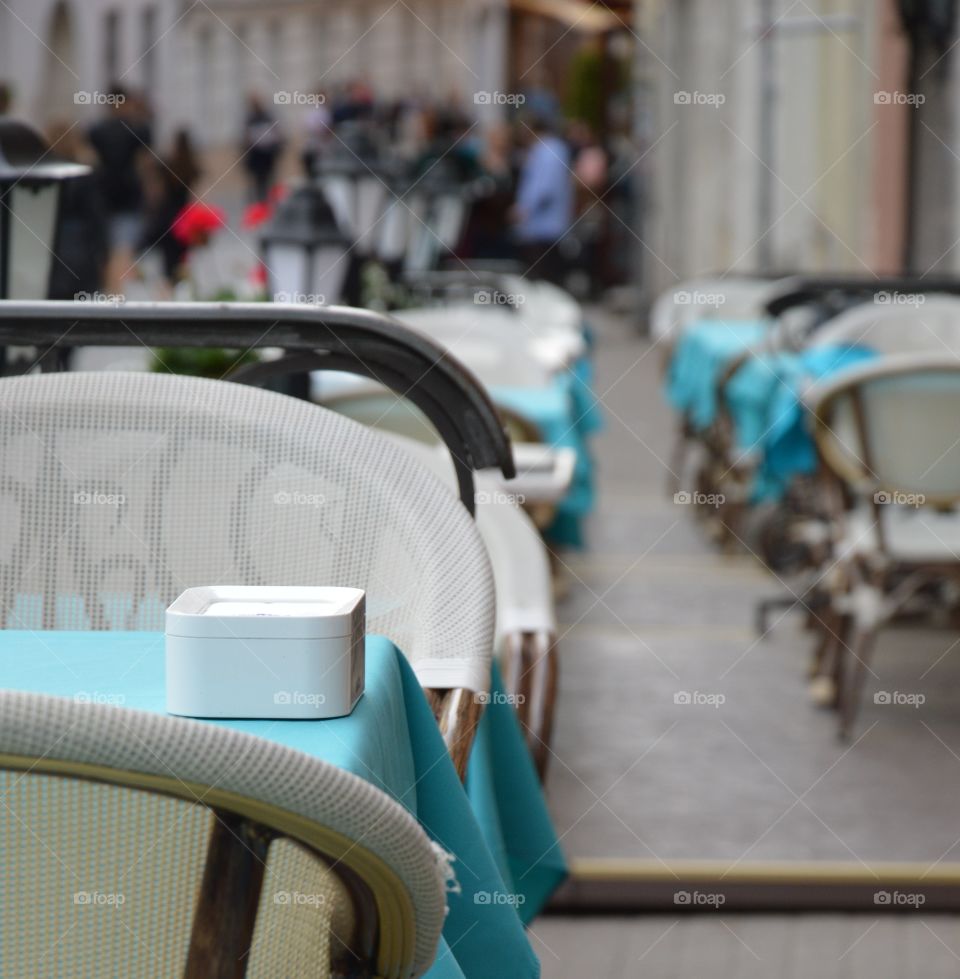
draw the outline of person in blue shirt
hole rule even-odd
[[[565,272],[563,254],[560,243],[571,227],[574,195],[569,146],[554,132],[546,118],[535,118],[529,128],[531,140],[521,169],[513,214],[518,253],[527,275],[532,278],[542,278],[561,285]]]

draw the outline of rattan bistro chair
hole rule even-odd
[[[489,688],[495,609],[494,585],[484,544],[469,513],[434,476],[379,434],[323,408],[245,385],[170,375],[83,372],[0,379],[0,625],[6,628],[163,630],[165,608],[187,587],[212,584],[347,585],[367,590],[368,631],[385,634],[406,654],[431,700],[458,770],[463,773],[484,694]]]
[[[534,522],[509,494],[503,490],[494,474],[480,473],[478,477],[476,522],[490,557],[496,588],[496,647],[502,667],[504,683],[512,695],[527,744],[541,780],[545,775],[549,759],[559,673],[555,609],[549,554]],[[455,482],[449,457],[416,440],[393,434],[389,437],[454,490]]]
[[[9,977],[123,976],[127,979],[289,979],[293,977],[407,977],[423,975],[434,959],[445,915],[445,859],[406,809],[366,781],[325,762],[264,739],[196,721],[34,694],[0,691],[0,891],[0,974]]]
[[[820,577],[829,597],[814,672],[832,674],[833,695],[840,712],[840,735],[849,735],[856,715],[878,630],[922,591],[945,581],[960,582],[960,443],[957,438],[957,421],[960,416],[960,360],[950,356],[914,355],[889,356],[851,370],[813,390],[808,397],[815,413],[815,436],[825,472],[833,481],[835,521],[832,552]],[[851,658],[852,677],[844,677]]]

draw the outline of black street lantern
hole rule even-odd
[[[405,266],[407,272],[427,271],[438,268],[445,256],[453,253],[459,243],[469,208],[469,188],[459,177],[451,160],[446,157],[441,157],[428,165],[426,172],[415,181],[408,198],[410,209],[410,237]]]
[[[323,303],[334,304],[340,300],[349,264],[349,256],[352,240],[342,231],[323,191],[313,185],[305,185],[295,190],[280,202],[270,225],[261,240],[263,262],[266,267],[268,291],[275,301]]]
[[[65,181],[87,175],[91,170],[88,166],[59,159],[36,131],[23,123],[7,118],[0,118],[0,299],[42,300],[48,298],[58,228],[61,184]]]
[[[377,240],[381,232],[378,226],[393,196],[390,187],[392,173],[384,164],[375,144],[369,134],[359,127],[354,129],[344,128],[343,134],[331,155],[320,162],[317,173],[320,184],[343,227],[352,235],[357,253],[365,257],[377,251]]]

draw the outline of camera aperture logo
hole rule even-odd
[[[522,894],[515,894],[497,891],[477,891],[474,895],[474,905],[496,905],[517,907],[524,904],[526,900],[526,896]]]
[[[901,891],[897,890],[891,891],[881,890],[874,893],[873,902],[875,906],[880,906],[904,908],[921,908],[925,903],[926,897],[923,893]]]
[[[675,705],[684,706],[708,706],[717,709],[727,702],[725,695],[721,693],[713,693],[697,691],[676,691],[673,696],[673,701]]]
[[[482,289],[474,291],[474,302],[478,305],[500,306],[517,307],[523,305],[526,299],[525,295],[521,293],[502,292],[498,290]]]
[[[117,892],[83,891],[73,893],[73,904],[78,906],[91,907],[106,907],[117,908],[125,905],[126,899],[124,894]]]
[[[279,303],[300,304],[316,306],[321,306],[326,305],[326,295],[315,293],[287,292],[282,291],[274,294],[274,301]]]
[[[73,698],[76,703],[85,704],[95,704],[107,706],[122,706],[126,701],[126,694],[98,691],[77,691]]]
[[[878,291],[874,296],[874,302],[878,305],[901,306],[909,306],[918,307],[924,305],[926,301],[926,296],[921,293],[908,293],[893,291]]]
[[[724,505],[726,499],[724,494],[718,493],[705,493],[697,491],[677,491],[673,497],[673,502],[678,505],[686,505],[709,506],[718,508]]]
[[[900,106],[904,105],[916,108],[924,104],[926,100],[926,96],[921,93],[909,93],[897,91],[878,91],[874,93],[873,100],[875,105],[895,105]]]
[[[119,93],[81,90],[73,93],[73,101],[75,105],[112,106],[116,107],[124,104],[126,100],[126,95]]]
[[[674,303],[678,305],[688,306],[719,308],[726,302],[726,296],[721,293],[713,293],[698,291],[679,290],[673,294]]]
[[[879,691],[874,694],[874,704],[884,706],[907,706],[918,709],[924,705],[926,701],[926,696],[921,693],[917,693],[898,691]]]
[[[715,892],[689,891],[681,890],[674,893],[673,900],[674,905],[680,907],[719,908],[724,905],[726,898],[724,894]]]
[[[706,106],[718,108],[726,103],[726,95],[718,92],[682,91],[676,91],[673,96],[674,105],[683,105]]]
[[[481,705],[498,704],[514,706],[524,704],[526,700],[525,694],[516,694],[506,693],[502,691],[480,692],[474,695],[474,702]]]
[[[327,101],[325,97],[322,93],[291,91],[279,91],[274,93],[273,100],[275,105],[283,105],[306,106],[316,107],[322,105]]]
[[[321,493],[311,493],[299,491],[279,491],[273,494],[273,501],[275,505],[292,506],[301,506],[322,507],[326,502],[326,496]]]
[[[317,707],[325,704],[326,699],[324,694],[315,692],[291,691],[275,691],[273,698],[273,704],[280,706],[300,706]]]
[[[909,506],[908,507],[918,508],[924,505],[926,501],[925,495],[920,493],[912,493],[897,491],[878,490],[874,493],[873,500],[875,504],[880,505]]]
[[[474,93],[473,100],[475,105],[503,105],[515,107],[523,105],[526,101],[526,96],[521,93],[508,93],[496,91],[480,91]]]
[[[127,500],[125,494],[115,493],[107,493],[95,491],[78,491],[73,494],[73,504],[78,505],[103,506],[119,507],[126,504]]]
[[[321,908],[326,902],[326,896],[322,894],[305,893],[296,891],[278,891],[273,896],[273,903],[278,906],[297,907],[306,907]]]

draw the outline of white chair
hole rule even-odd
[[[517,712],[533,759],[540,775],[544,776],[549,757],[558,679],[558,654],[556,646],[556,621],[549,555],[536,526],[493,473],[478,473],[476,521],[490,558],[496,585],[497,606],[496,625],[496,645],[502,664],[505,685],[516,698]],[[392,434],[390,439],[442,479],[454,493],[456,484],[450,457],[422,443]]]
[[[821,675],[830,667],[827,681],[840,711],[840,734],[848,736],[854,722],[878,629],[929,584],[960,579],[960,442],[957,438],[957,419],[960,415],[960,359],[950,356],[914,354],[885,357],[851,370],[809,392],[814,411],[816,440],[825,469],[843,491],[834,493],[836,526],[831,554],[822,573],[829,600],[823,619],[824,635],[819,645],[815,669]],[[847,658],[853,658],[853,677],[845,679]],[[849,508],[840,505],[843,498],[853,501]]]
[[[756,278],[731,274],[727,276],[704,277],[683,281],[661,294],[654,303],[650,315],[650,335],[653,340],[674,343],[679,335],[688,325],[699,320],[715,319],[732,321],[765,319],[765,303],[783,288],[783,280]]]
[[[0,691],[0,850],[5,898],[0,904],[0,970],[4,976],[121,976],[132,978],[230,979],[280,977],[388,976],[397,979],[423,975],[434,960],[445,916],[445,859],[405,808],[368,782],[325,762],[267,740],[206,723],[28,693]]]
[[[170,375],[86,373],[0,379],[0,626],[11,628],[102,629],[163,629],[163,610],[187,587],[212,584],[349,585],[367,590],[368,630],[386,635],[406,654],[432,701],[458,770],[463,773],[480,707],[478,695],[488,692],[495,616],[494,585],[484,544],[468,513],[433,476],[377,433],[320,407],[243,385]]]
[[[892,302],[888,303],[866,302],[857,305],[833,318],[812,333],[805,345],[809,348],[858,345],[868,347],[883,355],[928,352],[934,354],[960,356],[960,298],[938,294],[924,295],[920,294],[914,303]]]

